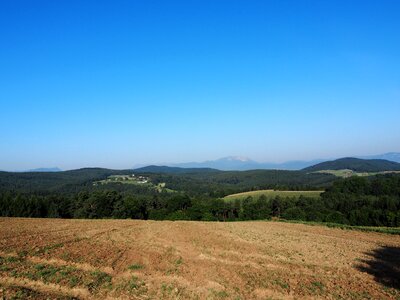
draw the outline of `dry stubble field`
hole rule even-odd
[[[0,297],[7,299],[14,297],[37,299],[59,298],[100,299],[114,298],[129,299],[400,299],[399,283],[400,236],[352,231],[315,226],[274,222],[234,222],[230,223],[115,220],[76,220],[0,218]]]

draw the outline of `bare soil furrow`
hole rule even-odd
[[[81,298],[162,299],[400,299],[400,237],[386,234],[349,231],[318,226],[263,221],[226,223],[210,222],[111,220],[66,220],[5,218],[0,220],[0,233],[1,249],[0,256],[4,256],[0,269],[10,283],[7,292],[12,291],[11,284],[19,284],[24,281],[25,286],[42,292],[66,294]],[[24,267],[10,259],[10,254],[26,261],[29,266]],[[22,274],[15,273],[9,266],[13,263]],[[43,283],[35,271],[40,272],[48,282]],[[76,276],[76,281],[60,275]],[[53,270],[55,275],[51,277],[48,272]],[[27,276],[38,279],[32,282]]]

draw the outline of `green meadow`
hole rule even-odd
[[[262,196],[263,195],[268,198],[273,198],[277,196],[286,197],[295,197],[297,198],[301,196],[317,198],[321,197],[320,196],[320,194],[324,191],[288,191],[268,190],[259,190],[255,191],[252,191],[233,194],[224,197],[224,199],[229,200],[234,200],[238,199],[241,200],[246,198],[250,196],[256,199]]]

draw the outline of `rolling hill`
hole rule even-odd
[[[63,190],[75,190],[79,187],[91,185],[95,181],[104,179],[111,175],[120,174],[131,174],[132,170],[113,170],[101,168],[81,168],[83,169],[55,172],[0,172],[0,189],[27,192],[42,191],[51,192]]]
[[[312,172],[320,171],[325,170],[342,170],[346,169],[358,172],[372,172],[395,171],[400,171],[400,163],[390,161],[381,159],[365,159],[353,158],[349,157],[347,158],[343,158],[331,161],[323,162],[310,167],[304,168],[303,171]]]
[[[160,166],[150,166],[131,170],[117,170],[98,168],[88,168],[57,172],[0,172],[0,190],[9,191],[17,191],[26,193],[39,192],[77,192],[88,189],[100,189],[106,187],[98,186],[93,186],[93,182],[103,180],[112,175],[128,175],[133,174],[148,176],[154,184],[165,183],[167,188],[179,191],[184,191],[190,194],[198,194],[213,193],[219,196],[224,196],[228,194],[258,189],[267,189],[280,187],[305,188],[319,188],[328,186],[335,180],[335,176],[327,174],[310,174],[301,171],[273,170],[229,171],[223,171],[207,168],[183,168]],[[125,184],[124,189],[137,189],[137,187]],[[123,187],[111,187],[120,189]]]
[[[203,173],[203,172],[207,173],[212,172],[223,172],[221,171],[216,169],[208,168],[189,168],[177,167],[161,166],[152,165],[148,166],[134,169],[133,172],[144,173],[156,173],[177,174],[198,173]]]

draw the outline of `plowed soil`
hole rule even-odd
[[[275,222],[212,222],[109,220],[76,220],[0,218],[0,298],[43,299],[207,299],[400,299],[400,236],[375,233],[352,231],[316,226]]]

